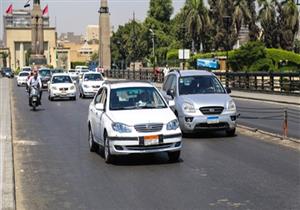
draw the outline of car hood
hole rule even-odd
[[[75,85],[71,83],[59,83],[57,84],[51,84],[52,87],[62,88],[63,87],[70,87]]]
[[[18,76],[17,79],[23,80],[27,79],[27,76]]]
[[[102,85],[104,81],[84,81],[83,80],[82,85],[92,85],[92,86],[96,85],[100,85],[101,86]]]
[[[166,109],[142,109],[136,110],[116,111],[110,111],[109,115],[112,121],[115,122],[119,122],[131,126],[139,124],[156,123],[161,123],[166,124],[171,121],[175,119],[176,119],[176,117],[172,111],[168,108],[164,108]]]
[[[231,98],[228,94],[196,94],[194,95],[184,95],[180,96],[183,104],[183,102],[187,102],[191,103],[197,108],[209,106],[221,106],[225,107],[227,102],[232,99]]]

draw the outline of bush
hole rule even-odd
[[[269,58],[273,60],[275,62],[276,66],[275,65],[277,71],[278,70],[280,69],[280,61],[288,61],[288,66],[289,66],[293,69],[300,69],[300,55],[295,53],[291,51],[286,51],[286,50],[270,48],[271,49],[266,49],[267,54],[267,58]]]
[[[85,62],[75,61],[77,62],[71,62],[71,69],[75,69],[76,66],[84,66],[88,64]]]
[[[273,63],[272,59],[266,58],[262,58],[264,59],[261,59],[257,61],[252,65],[251,66],[249,69],[249,71],[253,72],[260,71],[274,71],[275,67]]]

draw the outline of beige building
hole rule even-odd
[[[86,41],[90,42],[91,41],[95,40],[99,40],[99,26],[97,25],[88,25],[86,29]]]
[[[31,41],[32,37],[31,32],[31,16],[30,14],[31,10],[14,10],[12,14],[5,14],[3,18],[4,22],[4,35],[3,33],[5,47],[9,49],[9,65],[12,69],[16,69],[28,65],[29,57],[31,49]],[[56,46],[56,31],[55,27],[49,27],[49,17],[45,15],[43,24],[44,32],[44,54],[46,58],[49,65],[56,67],[56,54],[55,50]]]

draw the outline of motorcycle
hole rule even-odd
[[[31,88],[30,86],[30,91],[29,98],[30,106],[32,107],[35,112],[36,108],[37,107],[40,105],[40,101],[39,96],[40,98],[40,94],[39,90],[40,91],[36,86],[32,86]]]

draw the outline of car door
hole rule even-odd
[[[97,127],[97,123],[98,113],[95,106],[96,104],[100,103],[103,89],[99,89],[99,90],[94,98],[93,102],[90,107],[90,116],[92,132],[93,132],[94,136],[96,142],[99,142],[99,139],[97,133],[97,129],[100,129],[98,128]]]
[[[106,114],[106,109],[107,97],[108,93],[107,95],[107,89],[105,88],[103,88],[103,92],[102,94],[100,103],[103,104],[104,110],[100,112],[99,113],[99,128],[101,128],[97,131],[99,131],[99,138],[101,142],[101,144],[105,145],[104,144],[104,138],[103,140],[105,126]]]
[[[103,116],[104,112],[105,114],[105,109],[103,110],[99,110],[95,109],[95,127],[94,134],[101,144],[102,144],[103,136],[104,122],[102,122]],[[103,106],[105,107],[107,91],[105,87],[101,88],[101,93],[97,99],[97,101],[95,101],[95,105],[99,103],[104,105]]]
[[[164,86],[163,87],[163,95],[167,102],[171,100],[173,100],[172,96],[171,96],[166,93],[172,89],[176,94],[176,75],[172,74],[173,75],[169,75]]]

